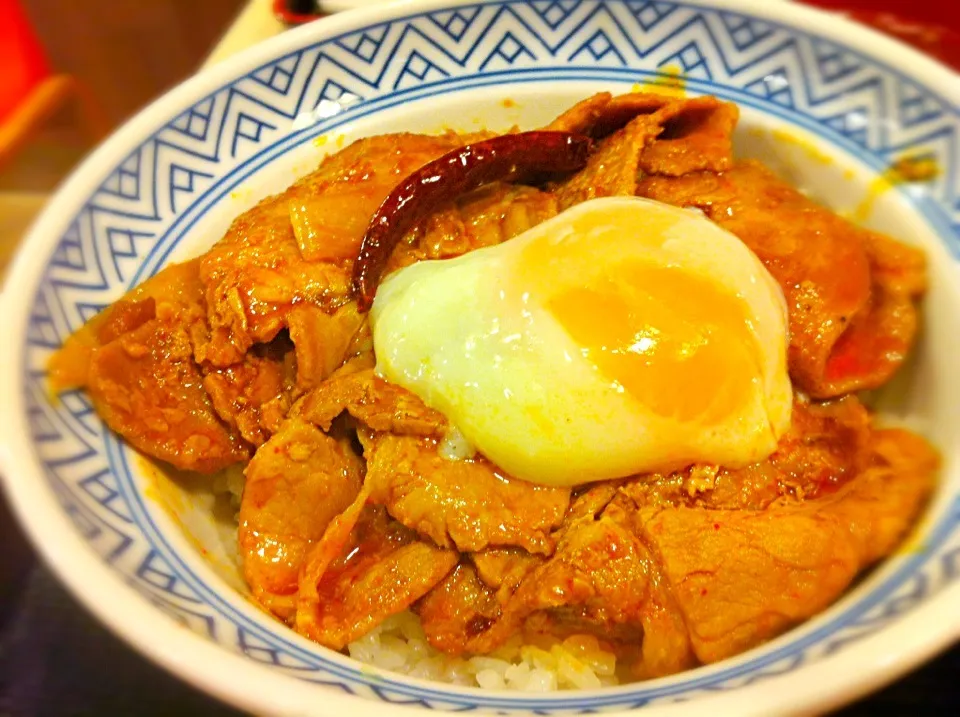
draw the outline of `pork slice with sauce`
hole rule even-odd
[[[570,525],[559,538],[556,552],[547,562],[528,573],[508,605],[507,611],[525,615],[525,629],[529,632],[541,631],[555,635],[592,634],[604,640],[618,640],[630,658],[628,668],[636,678],[651,678],[675,673],[694,665],[694,660],[686,626],[676,601],[662,577],[660,566],[638,535],[630,502],[614,498],[597,517],[586,517]]]
[[[372,367],[358,370],[341,371],[322,383],[294,406],[293,412],[327,431],[335,419],[345,412],[372,430],[400,435],[443,436],[448,428],[446,420],[439,412],[429,408],[414,394],[375,375]]]
[[[257,344],[245,355],[242,363],[224,368],[202,365],[203,384],[219,417],[228,425],[237,430],[246,441],[255,447],[261,445],[278,430],[291,405],[297,368],[290,341],[281,334],[269,344]]]
[[[277,433],[259,448],[247,467],[239,517],[238,541],[244,577],[256,600],[268,610],[283,619],[290,620],[295,612],[300,572],[311,546],[322,537],[331,521],[350,506],[359,493],[363,474],[363,462],[353,451],[349,440],[334,438],[299,418],[293,417],[284,422]]]
[[[181,470],[212,473],[249,458],[250,448],[237,429],[221,421],[204,387],[201,368],[194,359],[194,347],[197,337],[206,334],[205,309],[196,260],[168,267],[101,312],[70,337],[50,361],[50,378],[55,391],[75,387],[86,389],[100,417],[134,447]]]
[[[621,491],[633,499],[638,506],[648,507],[681,505],[720,509],[762,510],[782,498],[806,499],[833,492],[864,469],[870,460],[871,420],[869,413],[854,395],[826,402],[812,402],[798,398],[794,403],[790,428],[779,441],[776,450],[764,460],[739,468],[733,469],[712,465],[695,465],[671,474],[648,474],[634,477],[624,482]]]
[[[573,126],[600,139],[585,168],[555,187],[561,209],[598,197],[635,195],[639,178],[645,174],[676,176],[704,169],[721,170],[732,165],[732,135],[738,116],[736,106],[708,97],[678,100],[656,95],[638,93],[616,97],[598,95],[585,101],[554,122],[556,127]]]
[[[299,632],[327,647],[338,650],[362,636],[391,616],[407,609],[444,578],[457,564],[459,557],[456,552],[419,539],[415,533],[390,518],[381,506],[358,505],[359,511],[344,541],[336,545],[318,545],[314,552],[321,552],[316,569],[308,563],[303,572],[298,600],[296,623]],[[336,555],[327,551],[334,546]]]
[[[387,194],[412,171],[471,140],[449,132],[441,136],[394,134],[361,139],[341,151],[325,158],[318,169],[297,181],[283,193],[265,199],[235,220],[223,238],[201,258],[200,271],[208,307],[211,337],[198,351],[200,360],[222,367],[240,363],[244,354],[256,343],[267,343],[290,324],[290,313],[298,306],[311,306],[331,315],[349,299],[352,266],[369,219]]]
[[[640,509],[641,535],[653,551],[681,609],[697,658],[704,663],[716,662],[756,646],[819,612],[839,597],[861,570],[896,548],[930,490],[938,457],[924,440],[900,430],[876,431],[871,440],[871,464],[837,491],[814,500],[776,503],[764,510],[718,510],[684,507]]]
[[[711,96],[683,98],[654,93],[637,92],[617,96],[601,93],[585,99],[556,118],[546,129],[586,134],[601,141],[587,169],[582,172],[583,177],[589,176],[608,188],[596,196],[624,193],[610,190],[612,178],[617,176],[620,190],[643,175],[677,176],[703,170],[724,171],[733,165],[732,135],[739,117],[737,106]],[[581,178],[575,182],[585,189],[591,186]]]
[[[390,514],[405,525],[445,547],[454,547],[463,552],[477,551],[492,546],[519,546],[533,553],[550,554],[555,546],[549,532],[561,523],[569,502],[570,489],[539,486],[504,475],[491,463],[482,458],[451,460],[439,455],[437,441],[432,439],[379,433],[371,438],[366,448],[367,478],[372,501],[385,505]]]
[[[476,567],[465,559],[438,585],[423,598],[416,608],[428,642],[434,647],[449,655],[484,654],[491,652],[502,645],[513,636],[517,626],[516,621],[504,620],[503,605],[495,591],[478,578]]]
[[[494,651],[517,634],[521,623],[520,616],[505,617],[504,608],[526,575],[544,560],[543,556],[533,555],[519,548],[492,548],[471,554],[440,584],[426,595],[416,608],[428,641],[436,648],[448,654],[457,655],[466,653],[485,654]]]
[[[420,261],[453,258],[484,247],[500,244],[555,216],[559,210],[555,194],[534,187],[495,182],[441,204],[436,210],[421,221],[399,241],[387,265],[386,271],[390,272]]]
[[[485,459],[453,460],[440,456],[438,444],[449,428],[441,413],[429,408],[413,394],[376,376],[372,369],[337,373],[293,406],[293,413],[326,430],[341,413],[347,412],[368,430],[363,436],[370,501],[386,506],[389,513],[403,524],[444,547],[455,547],[461,551],[476,551],[492,546],[518,545],[534,553],[548,553],[553,549],[549,532],[560,524],[569,501],[569,489],[538,486],[503,475]]]
[[[550,558],[485,550],[470,557],[473,563],[464,562],[421,601],[418,610],[427,639],[432,645],[450,654],[491,652],[516,635],[524,635],[527,640],[593,635],[626,658],[635,677],[651,677],[673,673],[693,664],[693,656],[680,611],[662,581],[657,564],[631,527],[630,513],[610,502],[595,515],[587,512],[570,520],[557,535],[557,548]]]

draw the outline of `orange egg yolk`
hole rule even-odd
[[[748,303],[712,279],[670,262],[655,250],[669,227],[658,227],[649,258],[633,255],[620,260],[624,243],[622,230],[609,226],[574,226],[574,234],[559,243],[547,241],[533,242],[524,252],[520,269],[531,290],[547,298],[544,305],[579,347],[580,352],[619,390],[623,390],[656,415],[681,421],[719,422],[740,410],[753,394],[752,384],[762,373],[758,340],[752,330]]]

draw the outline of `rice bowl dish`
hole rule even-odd
[[[607,646],[577,639],[586,633],[563,637],[554,644],[529,642],[526,649],[508,640],[481,658],[469,650],[449,661],[448,674],[442,676],[438,656],[427,649],[429,631],[401,611],[356,638],[348,634],[339,654],[330,652],[299,637],[242,596],[247,584],[228,552],[236,511],[227,497],[214,498],[212,493],[240,480],[235,474],[204,483],[167,469],[158,478],[154,468],[142,464],[135,450],[120,442],[103,428],[83,390],[63,393],[60,403],[50,403],[41,385],[25,379],[26,398],[8,382],[15,399],[3,461],[19,516],[35,536],[40,522],[48,526],[49,539],[39,543],[71,585],[114,628],[129,636],[132,615],[137,615],[138,643],[167,665],[182,672],[172,654],[195,654],[186,678],[221,697],[259,712],[296,713],[317,694],[331,710],[369,704],[352,695],[384,701],[373,709],[395,710],[385,702],[410,700],[441,709],[468,707],[516,712],[621,708],[652,701],[657,709],[678,698],[744,707],[747,694],[758,696],[751,709],[783,704],[781,698],[789,692],[794,707],[833,704],[885,679],[935,649],[925,625],[928,618],[940,614],[939,624],[952,624],[936,605],[950,605],[949,557],[954,541],[951,523],[955,465],[950,445],[954,385],[945,348],[955,322],[948,262],[951,237],[936,208],[949,193],[953,159],[934,145],[914,145],[933,152],[936,175],[902,183],[888,170],[904,157],[911,158],[909,143],[866,133],[866,150],[857,150],[853,126],[834,137],[815,107],[771,113],[768,100],[751,100],[750,92],[739,87],[740,79],[724,76],[711,59],[707,62],[715,74],[711,83],[699,78],[696,72],[682,71],[685,97],[696,98],[715,94],[742,107],[741,123],[733,138],[736,161],[757,159],[790,185],[808,190],[812,198],[860,224],[920,246],[928,259],[929,293],[922,308],[923,327],[913,359],[871,405],[885,417],[881,432],[899,424],[925,436],[943,450],[943,463],[915,533],[889,558],[819,616],[741,657],[723,658],[715,667],[699,668],[674,678],[643,681],[625,687],[622,668],[632,661],[621,653],[611,668]],[[211,104],[202,104],[239,67],[228,68],[174,97],[181,108],[161,121],[159,115],[147,115],[95,159],[103,173],[98,188],[84,195],[79,178],[68,189],[57,213],[48,215],[35,236],[49,236],[49,252],[59,252],[50,263],[38,248],[32,259],[23,254],[6,296],[31,296],[38,285],[42,302],[31,304],[29,349],[12,369],[30,369],[24,376],[40,376],[53,351],[89,317],[168,265],[186,262],[207,250],[227,231],[233,219],[312,170],[326,157],[346,149],[355,141],[394,131],[440,136],[450,127],[466,135],[486,130],[496,136],[543,128],[575,103],[605,89],[616,95],[629,95],[636,84],[641,93],[677,89],[677,73],[640,69],[619,80],[614,72],[585,65],[573,61],[561,84],[523,84],[471,89],[465,94],[444,94],[431,88],[405,95],[403,108],[378,117],[394,99],[391,91],[383,95],[383,107],[341,77],[336,80],[362,101],[345,98],[340,104],[340,114],[332,118],[319,112],[317,125],[298,124],[300,134],[283,144],[284,131],[265,128],[258,135],[244,119],[242,132],[260,140],[227,137],[225,151],[215,153],[224,164],[221,172],[175,160],[176,168],[166,165],[168,148],[157,154],[162,172],[173,171],[177,180],[158,195],[159,203],[136,219],[136,202],[148,199],[154,170],[153,155],[129,143],[150,127],[170,127],[157,137],[161,145],[182,134],[188,107],[202,115],[218,118],[229,89]],[[291,88],[314,72],[311,59],[297,65],[281,58],[282,53],[301,52],[299,45],[318,25],[281,38],[284,50],[275,57],[269,51],[251,58],[240,74],[259,72],[257,80],[245,80],[244,97],[256,96],[258,83],[273,82],[279,93],[291,71]],[[490,434],[496,427],[462,426],[458,416],[456,433],[428,438],[443,443],[448,456],[474,462],[492,452]],[[656,444],[673,446],[669,454],[616,456],[608,451],[609,463],[638,461],[639,469],[673,475],[691,443],[676,432],[664,443],[662,431]],[[774,24],[766,41],[758,34],[755,43],[775,42],[791,33],[818,33],[842,47],[841,27],[821,29],[803,9],[783,8],[783,14],[798,25],[790,29]],[[735,15],[746,17],[760,10],[705,9],[679,5],[661,21],[644,15],[656,32],[668,32],[682,17],[716,17],[707,23],[731,23]],[[776,443],[783,439],[783,418],[777,419],[775,374],[760,368],[758,382],[765,387],[754,402],[735,407],[755,406],[767,416]],[[329,24],[331,36],[320,41],[321,52],[351,54],[350,18],[345,16]],[[89,263],[91,252],[112,251],[122,237],[130,237],[132,255],[103,253],[106,289],[76,276],[98,265]],[[548,515],[539,534],[526,536],[527,546],[505,546],[549,559],[549,540],[556,528]],[[453,11],[437,9],[381,21],[398,28],[406,24],[455,22]],[[720,462],[737,471],[763,460],[763,442],[742,442],[743,463],[727,456]],[[565,179],[562,175],[517,183],[511,192],[534,204],[537,199],[523,186],[551,194],[550,186]],[[661,204],[677,203],[678,190],[660,181],[644,184],[643,193]],[[555,460],[550,485],[519,479],[556,499],[563,491],[563,460]],[[455,544],[470,537],[457,529],[446,533],[452,545],[445,547],[439,532],[425,538],[440,550],[463,554]],[[510,475],[526,473],[522,452],[508,446],[496,461],[512,461]],[[799,685],[815,674],[824,692],[808,692],[801,698],[795,690],[776,690],[775,685]],[[646,416],[660,403],[651,388],[657,383],[632,385],[630,392],[648,398]],[[836,668],[865,658],[872,662],[886,654],[886,667],[861,671]],[[774,294],[765,299],[758,296],[750,311],[761,305],[772,319],[765,326],[775,327],[778,304]],[[700,471],[684,494],[702,495],[715,477]],[[460,10],[462,19],[489,22],[497,11],[492,5],[476,11]],[[389,384],[398,385],[399,376],[414,376],[406,367],[412,361],[398,355]],[[375,44],[381,36],[389,47],[398,36],[356,27],[357,44],[365,32]],[[229,664],[238,677],[229,688],[213,675],[220,666]],[[577,325],[575,316],[567,313],[562,321],[568,336],[597,327]],[[52,436],[34,443],[36,453],[23,453],[19,443],[28,430],[33,437]],[[617,371],[616,367],[594,352],[589,371]],[[682,210],[694,220],[716,221],[704,206]],[[500,10],[508,25],[512,13],[523,12],[524,22],[536,23],[535,10]],[[914,641],[900,639],[896,660],[891,636],[900,635],[912,625]],[[15,333],[27,327],[27,314],[13,310]],[[172,617],[187,630],[155,631]],[[588,483],[597,486],[621,479],[598,473]],[[588,22],[612,36],[602,13]],[[452,415],[453,407],[430,408],[437,404],[433,397],[425,405],[443,416]],[[137,176],[140,188],[142,200],[134,198],[129,176]],[[545,300],[554,315],[563,308],[562,298]],[[497,198],[489,187],[475,190],[493,205]],[[557,696],[535,697],[528,692],[559,688]],[[265,117],[247,103],[241,111],[264,122]],[[764,354],[758,352],[746,365],[767,366]],[[569,17],[570,22],[585,22],[585,5]],[[806,373],[807,390],[817,391],[816,374]],[[493,34],[480,45],[492,53],[497,41]],[[937,646],[953,638],[948,631],[938,630]],[[412,383],[405,390],[418,397],[429,394]],[[874,61],[859,56],[864,73],[872,71]],[[482,260],[505,266],[505,258],[491,254]],[[919,66],[912,57],[902,65],[910,74]],[[397,450],[407,443],[374,447],[374,451]],[[682,416],[699,409],[691,397]],[[249,100],[234,96],[233,113]],[[769,634],[774,635],[805,616],[798,616]],[[928,488],[916,492],[918,511]],[[798,415],[796,405],[788,407],[792,425]],[[341,691],[310,683],[346,685]],[[181,170],[189,165],[193,190]],[[795,355],[789,372],[795,382],[797,359]],[[79,574],[97,576],[97,587]],[[569,381],[570,392],[587,384]],[[105,220],[112,217],[108,244]],[[371,667],[356,667],[355,659],[366,661]],[[380,289],[386,290],[395,277],[388,277]],[[504,696],[500,689],[514,690],[514,696]],[[680,38],[684,32],[703,33],[698,29],[677,31]],[[75,303],[66,300],[66,292],[73,292]],[[46,466],[41,474],[31,461]],[[711,273],[712,280],[724,286],[722,279]],[[459,116],[457,120],[445,122],[438,118]],[[540,336],[557,335],[552,327]],[[615,8],[612,12],[622,22],[627,22]],[[627,674],[626,681],[636,681],[637,674]],[[622,687],[608,689],[615,678]],[[859,51],[872,46],[864,39]],[[277,128],[281,122],[271,118],[270,125]],[[91,180],[101,174],[88,169]],[[468,554],[482,550],[471,544]],[[879,621],[872,620],[879,614],[890,616]],[[608,53],[606,61],[615,62],[616,56]],[[282,67],[271,78],[271,67]],[[195,171],[211,175],[209,182]],[[707,464],[711,456],[705,454],[700,460]],[[320,76],[316,90],[327,80]],[[737,235],[736,226],[724,230]],[[777,365],[775,353],[768,365]],[[714,659],[699,646],[700,654]],[[436,683],[445,678],[449,687]],[[757,345],[777,345],[766,340]],[[499,244],[508,248],[512,239]],[[34,238],[35,248],[44,243]],[[464,35],[463,43],[475,41]],[[670,60],[667,53],[657,61]]]

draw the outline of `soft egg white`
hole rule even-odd
[[[787,310],[780,288],[756,257],[739,239],[696,213],[633,196],[587,201],[499,246],[485,248],[451,260],[421,262],[390,275],[380,287],[371,314],[378,374],[418,395],[428,405],[442,412],[477,450],[513,476],[542,484],[570,485],[655,471],[672,470],[696,462],[738,467],[769,456],[790,421],[792,391],[786,368]]]

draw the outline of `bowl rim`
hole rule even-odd
[[[275,672],[227,650],[161,615],[119,577],[78,535],[44,478],[27,429],[20,381],[25,356],[17,350],[0,370],[0,393],[12,400],[8,410],[0,413],[0,477],[15,516],[42,559],[79,602],[122,640],[152,661],[197,688],[234,706],[265,714],[339,714],[351,708],[384,715],[410,715],[410,707],[324,690],[322,705],[317,705],[318,686]],[[120,164],[132,148],[178,113],[235,80],[298,49],[359,28],[442,8],[502,2],[498,0],[399,0],[390,4],[354,10],[285,32],[206,69],[157,99],[130,119],[78,167],[56,193],[21,244],[0,297],[0,307],[11,320],[10,335],[19,339],[26,334],[28,315],[23,297],[32,295],[51,249],[60,240],[59,224],[90,193],[86,177]],[[696,698],[698,708],[766,715],[784,700],[784,680],[813,689],[794,695],[786,713],[800,714],[828,709],[883,685],[960,639],[960,583],[952,583],[935,595],[922,610],[914,611],[859,642],[855,649],[840,651],[788,676],[777,676],[724,693]],[[846,19],[794,3],[771,4],[762,0],[670,0],[672,4],[729,9],[809,32],[878,60],[896,58],[899,72],[947,97],[954,112],[960,107],[960,76],[906,45]],[[689,713],[690,703],[654,705],[645,708],[664,715]],[[881,648],[883,643],[898,644],[895,654]],[[562,709],[564,692],[551,696]],[[960,308],[960,288],[953,287],[956,305]],[[960,516],[959,498],[952,509]]]

